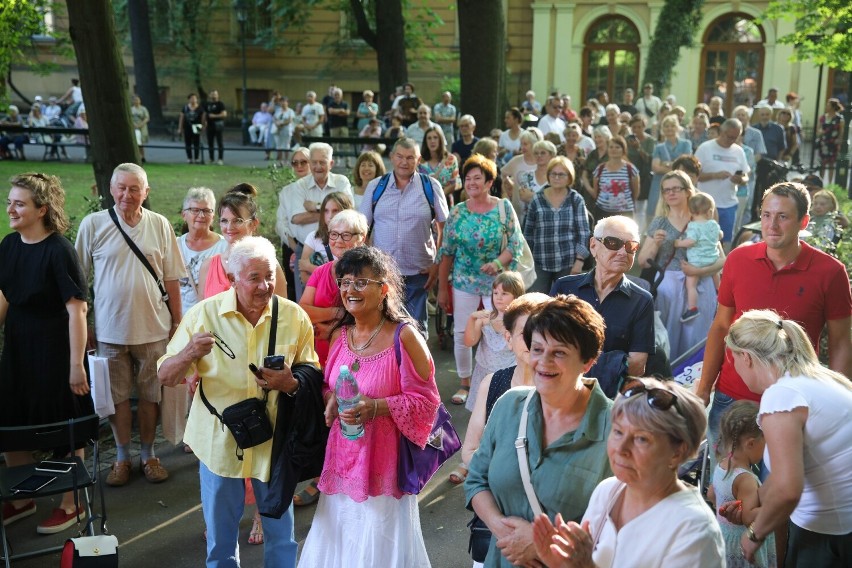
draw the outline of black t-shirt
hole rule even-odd
[[[632,116],[636,115],[638,113],[638,109],[633,105],[629,105],[625,103],[622,103],[619,107],[621,112],[627,112]]]
[[[327,121],[329,128],[347,127],[347,116],[343,116],[327,112]],[[344,109],[348,110],[349,106],[344,100],[339,103],[335,103],[333,100],[327,105],[327,109]]]
[[[204,104],[204,111],[207,115],[208,122],[213,121],[220,121],[224,123],[224,119],[220,118],[214,118],[216,119],[210,117],[211,114],[219,114],[225,111],[225,106],[222,101],[218,101],[214,102],[209,101]]]

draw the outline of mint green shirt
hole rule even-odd
[[[565,434],[548,446],[543,448],[543,418],[540,396],[536,392],[530,402],[527,427],[529,468],[531,483],[544,511],[552,520],[557,512],[561,512],[564,519],[580,522],[593,491],[600,481],[612,475],[606,451],[606,440],[610,430],[612,401],[606,397],[595,379],[584,379],[586,386],[593,389],[585,415],[578,429]],[[467,507],[472,510],[471,501],[474,495],[482,491],[490,491],[502,513],[507,516],[516,516],[532,521],[533,513],[523,488],[515,446],[523,405],[530,387],[519,387],[506,392],[496,403],[490,416],[479,447],[472,458],[465,484]],[[496,541],[493,537],[484,567],[491,568],[512,566],[496,547]]]

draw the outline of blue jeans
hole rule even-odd
[[[719,217],[719,224],[723,232],[723,242],[731,242],[734,235],[736,215],[738,206],[737,205],[729,207],[717,209]]]
[[[199,468],[203,512],[207,531],[207,554],[206,567],[211,568],[238,568],[240,564],[238,543],[239,523],[243,514],[245,495],[245,480],[241,478],[229,478],[218,476],[212,472],[201,462]],[[294,539],[293,508],[292,504],[280,519],[263,517],[264,541],[264,568],[296,568],[297,544]],[[268,484],[252,478],[252,484],[257,502],[262,501],[268,493]]]
[[[428,274],[414,274],[416,275],[404,276],[405,298],[406,308],[411,316],[418,322],[421,332],[426,340],[428,338],[428,325],[427,302],[428,290],[424,287],[428,279]]]
[[[296,260],[294,270],[294,283],[296,298],[295,302],[298,303],[303,293],[305,284],[301,280],[300,272],[298,266],[304,248],[303,244],[297,241],[295,251],[295,258]]]

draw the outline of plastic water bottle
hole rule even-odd
[[[347,365],[341,365],[340,369],[340,373],[336,382],[335,391],[338,403],[338,411],[340,413],[356,405],[361,399],[359,388],[354,376],[351,374]],[[340,420],[340,425],[343,436],[350,440],[355,440],[359,438],[363,435],[363,424],[359,424],[349,425]]]

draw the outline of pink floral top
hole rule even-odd
[[[397,470],[399,439],[400,433],[420,447],[424,447],[436,417],[440,399],[435,379],[434,363],[430,360],[430,376],[425,382],[417,373],[411,360],[405,349],[401,348],[401,362],[398,366],[393,346],[377,354],[367,357],[356,356],[349,348],[345,326],[339,337],[331,347],[325,369],[325,391],[333,389],[342,364],[351,366],[358,359],[359,369],[353,373],[363,394],[370,398],[386,398],[391,415],[364,421],[364,436],[354,441],[343,438],[337,419],[332,425],[327,445],[325,462],[318,486],[324,494],[345,494],[357,502],[363,502],[369,497],[388,495],[398,499],[403,496],[397,485]]]
[[[427,162],[421,163],[418,167],[418,172],[426,174],[438,180],[443,188],[451,182],[455,182],[458,188],[460,184],[460,173],[458,160],[454,154],[448,154],[446,158],[438,163],[434,168]]]

